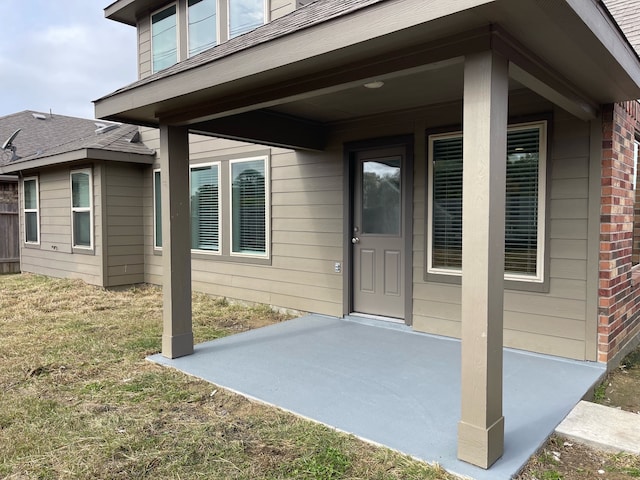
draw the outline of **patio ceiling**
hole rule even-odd
[[[253,46],[233,50],[199,63],[198,56],[96,101],[96,117],[149,126],[161,124],[186,125],[195,132],[276,145],[315,149],[323,149],[327,131],[333,122],[388,112],[460,100],[462,93],[464,55],[492,48],[510,59],[510,89],[528,88],[586,121],[595,116],[600,105],[640,97],[640,64],[635,53],[606,13],[595,0],[518,0],[443,2],[424,2],[420,0],[386,0],[330,20],[321,22],[266,41],[260,41],[261,28],[249,33],[240,41]],[[386,84],[379,90],[365,89],[363,83],[382,79]],[[276,28],[281,18],[262,28]]]

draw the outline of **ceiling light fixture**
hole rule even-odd
[[[365,83],[364,86],[365,88],[372,89],[376,89],[381,88],[384,84],[384,82],[382,81],[372,81],[374,82]]]

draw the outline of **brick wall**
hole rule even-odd
[[[634,242],[634,213],[637,193],[633,190],[634,148],[635,130],[640,130],[638,122],[640,112],[637,101],[605,106],[603,113],[603,135],[602,158],[599,283],[598,314],[598,360],[602,362],[611,362],[640,331],[640,267],[633,268]]]

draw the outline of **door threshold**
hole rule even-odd
[[[369,314],[357,312],[352,312],[347,316],[350,317],[363,318],[373,320],[391,323],[397,324],[406,325],[405,319],[394,317],[390,317],[378,315]]]

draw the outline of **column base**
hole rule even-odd
[[[463,461],[467,462],[485,469],[487,469],[502,456],[504,449],[504,417],[500,417],[495,423],[488,428],[483,428],[460,421],[458,425],[458,458]]]
[[[162,355],[167,358],[172,359],[192,354],[194,350],[193,332],[189,332],[179,335],[174,336],[162,335]]]

